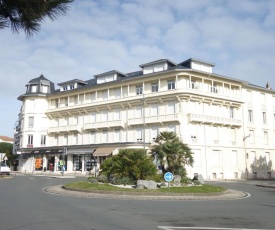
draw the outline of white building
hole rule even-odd
[[[165,131],[174,131],[193,150],[195,162],[193,167],[187,167],[188,176],[192,177],[197,174],[202,174],[206,179],[233,178],[274,178],[275,174],[272,168],[272,163],[275,159],[275,92],[268,87],[264,88],[252,85],[244,81],[212,73],[213,64],[195,59],[190,59],[178,64],[166,59],[156,61],[140,65],[141,70],[125,74],[115,70],[97,75],[93,79],[86,81],[75,79],[57,84],[60,89],[54,90],[54,84],[42,76],[32,80],[28,83],[26,93],[18,97],[22,104],[15,136],[15,153],[21,153],[20,170],[24,171],[55,170],[60,170],[60,164],[65,164],[67,172],[75,172],[86,173],[86,162],[95,156],[100,163],[107,157],[118,152],[122,148],[143,148],[150,149],[158,133]]]

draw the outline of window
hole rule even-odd
[[[235,145],[236,143],[236,129],[235,128],[231,128],[231,135],[232,145]]]
[[[76,145],[77,143],[78,145],[78,134],[76,133],[72,135],[72,144]]]
[[[66,133],[63,138],[63,145],[68,145],[68,135]]]
[[[46,135],[41,135],[41,146],[45,146],[46,144]]]
[[[108,121],[108,111],[102,111],[102,121]]]
[[[214,144],[219,144],[219,136],[218,127],[212,127],[212,134],[211,134],[213,138]]]
[[[96,113],[94,112],[91,113],[90,121],[91,123],[95,123],[96,121]]]
[[[108,131],[107,130],[103,130],[102,133],[102,143],[107,143],[108,141]]]
[[[120,109],[115,109],[114,111],[114,115],[113,120],[120,120]]]
[[[168,104],[168,114],[175,114],[175,102],[173,101],[169,101]]]
[[[238,166],[238,158],[237,151],[236,150],[232,150],[232,159],[231,157],[232,161],[232,166],[236,166],[234,167]]]
[[[248,110],[248,120],[249,122],[253,122],[253,111],[252,110]]]
[[[31,88],[31,92],[34,92],[32,93],[37,92],[37,85],[32,85]]]
[[[195,89],[196,87],[196,81],[195,80],[191,80],[190,87],[191,89]]]
[[[142,85],[138,85],[137,87],[136,85],[136,95],[140,95],[144,92],[143,91]]]
[[[34,117],[32,116],[33,117],[29,117],[28,126],[29,129],[33,129],[34,123]]]
[[[175,125],[168,125],[167,131],[170,132],[174,132],[175,133],[176,132],[176,128]]]
[[[158,135],[158,127],[157,126],[153,126],[151,130],[151,138],[154,142],[155,141]]]
[[[249,136],[250,144],[254,144],[255,141],[254,136],[254,130],[249,130]]]
[[[136,140],[138,141],[142,141],[142,128],[137,128],[136,131]]]
[[[142,118],[143,114],[142,116],[142,106],[136,106],[135,113],[135,118]]]
[[[56,108],[60,107],[59,106],[59,100],[57,99],[56,98],[55,103]]]
[[[212,155],[212,160],[213,166],[220,166],[221,164],[221,151],[219,150],[213,150]]]
[[[72,83],[69,87],[70,89],[74,89],[74,85]]]
[[[210,87],[210,91],[213,93],[218,93],[218,90],[216,85],[214,83],[214,85]]]
[[[33,135],[28,135],[28,145],[32,145],[33,143]]]
[[[63,91],[67,91],[67,86],[63,86]]]
[[[152,104],[151,107],[151,116],[157,116],[158,114],[158,104]]]
[[[154,92],[158,92],[158,83],[152,83],[151,86],[151,91]]]
[[[169,82],[168,80],[168,90],[176,89],[175,88],[175,81],[174,80],[170,80]]]
[[[263,120],[263,124],[267,124],[266,113],[267,112],[262,112]]]
[[[115,98],[120,98],[121,96],[121,90],[122,89],[118,88],[116,89],[115,90]]]
[[[230,106],[229,111],[230,118],[234,118],[234,109],[235,108],[231,107]]]
[[[95,135],[95,131],[93,131],[89,134],[91,134],[90,137],[90,142],[91,144],[95,144],[96,143],[95,139],[96,141]]]
[[[103,100],[107,100],[108,98],[108,91],[106,90],[104,91],[102,91],[102,98]]]
[[[267,145],[268,143],[268,132],[266,131],[264,131],[264,144]]]
[[[58,135],[55,135],[54,137],[55,145],[58,146],[59,144],[59,140]]]
[[[49,86],[47,85],[43,85],[41,86],[42,88],[42,92],[44,93],[48,93],[49,91]]]
[[[119,129],[115,129],[114,136],[114,142],[121,142],[121,130]]]

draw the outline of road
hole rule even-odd
[[[228,188],[247,192],[252,195],[248,198],[235,200],[215,201],[204,200],[190,201],[171,201],[149,200],[126,200],[106,199],[63,196],[50,194],[43,191],[43,188],[53,185],[63,184],[72,181],[82,180],[85,178],[63,179],[27,175],[23,176],[15,176],[14,179],[0,179],[0,230],[64,230],[113,230],[124,229],[135,230],[164,229],[168,230],[179,229],[220,229],[224,228],[231,229],[275,229],[275,188],[271,188],[257,187],[253,181],[243,182],[223,182],[215,184]]]

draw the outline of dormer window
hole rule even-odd
[[[33,93],[37,92],[37,85],[31,85],[31,92]]]
[[[170,67],[177,65],[171,61],[167,59],[161,59],[153,62],[152,62],[141,65],[139,66],[142,68],[143,72],[143,74],[148,74],[156,72],[158,72],[166,70]]]
[[[63,86],[63,91],[67,91],[67,86]]]
[[[68,87],[71,89],[69,90],[74,89],[74,85],[72,84]]]

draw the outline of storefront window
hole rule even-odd
[[[73,158],[73,170],[76,171],[82,171],[82,156],[80,155],[74,155]]]
[[[63,170],[66,171],[67,171],[67,155],[59,155],[58,159],[57,168],[58,171],[62,171],[62,170],[62,166],[64,168]]]
[[[35,163],[34,161],[35,165],[35,170],[37,171],[41,171],[43,168],[43,158],[41,154],[36,154],[34,158],[35,158]]]
[[[85,164],[84,167],[84,171],[88,171],[91,169],[88,168],[87,170],[87,162],[91,160],[92,159],[92,155],[90,154],[86,155],[84,155],[84,160]]]

